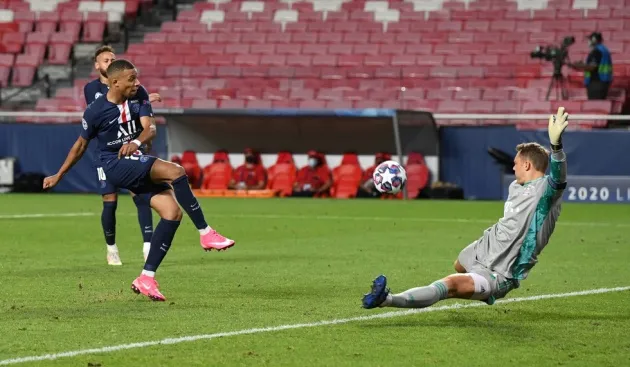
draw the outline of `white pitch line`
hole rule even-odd
[[[0,219],[24,219],[43,218],[66,217],[75,217],[88,216],[92,216],[96,215],[95,213],[85,212],[78,212],[76,213],[42,213],[36,214],[38,213],[28,214],[12,214],[0,215]]]
[[[291,324],[258,328],[253,328],[228,332],[224,332],[162,339],[163,340],[141,342],[104,347],[87,349],[35,356],[19,357],[0,361],[0,365],[8,365],[47,360],[54,360],[62,358],[93,354],[110,353],[123,350],[142,348],[159,345],[176,344],[201,340],[208,340],[225,337],[256,334],[277,331],[343,324],[355,322],[383,319],[440,311],[488,306],[484,303],[478,302],[476,303],[460,303],[444,306],[419,309],[411,309],[403,311],[396,311],[341,319],[327,320],[310,323]],[[551,294],[499,300],[496,304],[503,304],[580,296],[614,292],[629,291],[630,286],[623,287],[594,289],[567,293]]]
[[[224,217],[249,219],[265,219],[328,220],[375,221],[383,222],[388,221],[421,222],[454,223],[475,223],[487,225],[491,225],[497,219],[476,219],[454,218],[391,217],[365,216],[351,216],[317,215],[313,216],[305,215],[287,215],[265,214],[223,214],[216,217]],[[43,214],[26,214],[0,215],[0,219],[33,219],[37,218],[70,217],[94,216],[98,213],[82,212],[77,213],[61,213],[55,214],[51,213]],[[556,224],[562,226],[595,227],[630,227],[630,223],[593,222],[571,221],[564,221],[560,220]],[[117,215],[135,216],[137,213],[123,212]]]

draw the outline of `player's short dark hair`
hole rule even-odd
[[[130,61],[123,59],[117,59],[110,64],[107,69],[107,74],[108,78],[110,76],[118,73],[125,70],[130,70],[135,69],[135,65],[130,62]]]
[[[108,45],[104,45],[96,49],[94,55],[94,61],[96,61],[99,55],[105,52],[108,52],[115,53],[114,48]]]
[[[527,160],[531,162],[535,169],[539,171],[544,173],[547,169],[549,164],[549,151],[541,145],[537,143],[533,142],[523,143],[517,145],[516,150],[522,158]]]

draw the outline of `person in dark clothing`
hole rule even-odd
[[[574,69],[584,71],[584,81],[587,91],[588,100],[603,100],[607,98],[608,93],[612,80],[613,67],[611,54],[608,49],[603,44],[603,38],[600,32],[593,32],[587,38],[591,51],[587,57],[585,62],[579,62],[568,65]]]

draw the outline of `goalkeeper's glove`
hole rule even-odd
[[[556,115],[551,115],[549,119],[548,133],[551,144],[553,148],[562,149],[562,144],[561,137],[568,124],[568,120],[569,114],[565,112],[564,107],[559,107],[558,111]]]

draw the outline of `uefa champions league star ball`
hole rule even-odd
[[[373,173],[373,178],[374,184],[377,190],[382,193],[392,194],[396,194],[400,192],[406,183],[407,178],[405,169],[398,162],[391,160],[380,163],[375,169]]]

